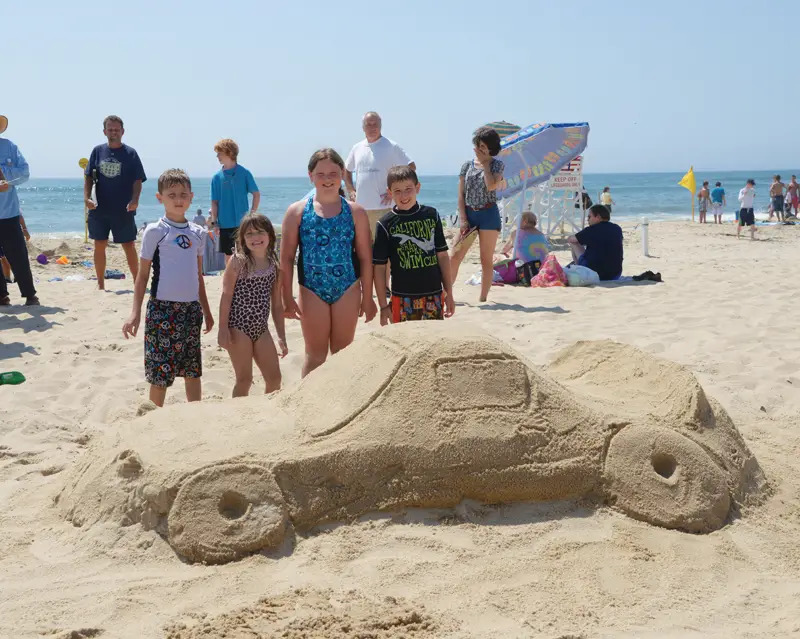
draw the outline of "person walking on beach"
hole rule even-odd
[[[707,219],[707,213],[710,201],[709,183],[708,181],[704,181],[700,190],[697,195],[699,212],[699,223],[705,224]]]
[[[606,206],[610,214],[612,210],[612,205],[615,205],[615,203],[611,196],[610,191],[610,187],[606,186],[603,190],[600,197],[600,203],[605,206]]]
[[[772,211],[776,214],[778,222],[784,221],[784,191],[785,185],[780,180],[780,175],[775,175],[773,178],[773,183],[771,184],[769,193],[771,199]],[[769,218],[771,220],[774,214],[770,213]]]
[[[112,114],[103,121],[103,132],[108,142],[97,146],[92,151],[85,172],[84,197],[86,206],[89,211],[88,222],[89,238],[94,241],[94,263],[99,290],[104,290],[106,255],[109,233],[114,241],[122,246],[132,277],[135,281],[138,273],[138,263],[135,246],[137,231],[135,218],[143,183],[147,179],[139,156],[133,148],[122,143],[124,128],[122,118]],[[92,200],[92,186],[94,186],[97,202]]]
[[[211,210],[209,223],[219,228],[219,250],[226,255],[226,265],[230,259],[235,247],[235,234],[242,219],[249,210],[251,214],[256,213],[260,204],[260,192],[251,172],[238,163],[239,147],[233,139],[222,139],[215,144],[214,150],[222,167],[213,177],[211,183]],[[251,206],[248,196],[253,196]]]
[[[800,204],[800,184],[798,184],[796,176],[792,174],[790,183],[787,187],[787,192],[791,198],[791,209],[787,208],[785,212],[788,214],[793,211],[793,215],[797,218],[798,211],[798,207]]]
[[[342,157],[333,149],[327,148],[315,152],[308,163],[308,174],[316,191],[306,199],[290,204],[284,216],[280,250],[283,305],[287,319],[300,319],[305,345],[305,358],[302,370],[303,378],[326,361],[329,352],[333,355],[353,342],[358,318],[363,315],[367,323],[375,317],[377,309],[372,293],[373,279],[372,253],[368,219],[364,208],[358,203],[348,203],[340,187],[345,167]],[[292,291],[295,258],[298,251],[299,305]]]
[[[24,220],[21,224],[21,212],[16,186],[28,180],[30,174],[28,164],[16,145],[8,139],[0,137],[0,253],[4,254],[14,274],[21,296],[26,299],[25,306],[39,305],[39,301],[37,297],[29,261],[26,240],[27,229],[23,232]],[[0,273],[0,306],[7,306],[11,305],[6,279]],[[8,118],[0,114],[0,136],[4,133],[8,125]]]
[[[365,208],[369,224],[370,236],[374,242],[376,226],[379,220],[391,210],[392,197],[386,187],[388,170],[396,166],[407,166],[416,171],[416,165],[400,145],[382,135],[382,121],[378,113],[369,110],[362,118],[362,128],[366,137],[354,145],[350,151],[345,162],[344,180],[350,199]],[[386,284],[388,287],[390,266],[386,268]]]
[[[726,204],[726,198],[725,191],[720,181],[715,182],[715,188],[711,190],[710,196],[711,200],[711,207],[715,225],[716,223],[721,224],[724,207]]]
[[[473,135],[474,158],[461,165],[458,198],[458,212],[461,229],[460,236],[450,253],[453,285],[456,280],[459,268],[471,244],[466,238],[477,228],[481,267],[481,289],[479,301],[486,302],[493,280],[493,258],[498,236],[502,226],[496,193],[500,188],[503,182],[504,163],[496,158],[501,149],[500,137],[496,130],[486,125],[477,129]]]
[[[141,322],[141,309],[152,265],[154,274],[146,309],[144,344],[145,378],[150,385],[149,399],[159,407],[163,406],[167,390],[177,377],[184,377],[187,402],[200,401],[202,394],[201,328],[205,320],[205,333],[211,332],[214,322],[206,294],[202,270],[202,261],[205,242],[203,229],[185,219],[193,198],[190,179],[184,171],[170,168],[159,177],[157,199],[164,205],[165,215],[157,222],[148,225],[142,237],[140,266],[135,285],[132,312],[122,328],[125,339],[136,336]]]
[[[751,240],[755,240],[755,234],[756,228],[754,214],[754,202],[756,194],[755,189],[755,180],[749,179],[744,187],[740,190],[738,199],[740,204],[739,218],[737,228],[737,238],[740,237],[741,230],[744,225],[750,227]]]

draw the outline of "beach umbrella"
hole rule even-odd
[[[504,181],[497,193],[498,200],[509,198],[548,180],[585,150],[590,126],[585,122],[577,123],[543,123],[531,125],[501,140],[501,150],[498,156],[505,164]]]
[[[501,138],[510,135],[519,131],[521,127],[503,120],[504,121],[497,121],[488,123],[485,125],[490,127],[497,131]]]

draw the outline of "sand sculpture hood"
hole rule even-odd
[[[158,530],[179,554],[193,561],[224,562],[279,545],[292,530],[305,531],[323,522],[347,521],[367,512],[415,507],[453,507],[466,497],[491,503],[593,497],[649,523],[696,533],[710,532],[726,524],[734,508],[761,492],[766,484],[760,468],[725,411],[705,394],[694,376],[683,367],[614,342],[581,342],[565,350],[548,369],[537,369],[503,343],[486,335],[432,321],[393,326],[362,337],[295,386],[273,396],[170,406],[131,421],[95,442],[70,472],[56,503],[67,519],[80,526],[106,521]]]

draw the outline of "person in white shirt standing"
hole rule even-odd
[[[383,136],[381,132],[382,122],[378,113],[369,110],[362,118],[362,128],[367,138],[353,145],[345,163],[345,184],[349,193],[350,199],[363,206],[366,211],[369,222],[371,237],[374,242],[376,225],[380,219],[390,211],[392,199],[387,184],[388,171],[393,167],[406,165],[416,171],[416,165],[401,147],[393,141]],[[353,181],[353,172],[357,175],[355,185]],[[387,284],[389,280],[389,269],[387,268]]]
[[[737,227],[737,238],[740,237],[740,233],[743,226],[750,227],[751,240],[754,240],[756,230],[754,213],[755,187],[755,183],[753,179],[748,179],[745,187],[740,190],[738,198],[740,202],[740,206],[739,219]]]

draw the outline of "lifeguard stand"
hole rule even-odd
[[[530,210],[539,217],[539,227],[548,237],[569,234],[582,229],[584,214],[582,206],[582,154],[586,147],[589,130],[588,122],[575,123],[544,123],[531,125],[501,139],[501,150],[498,156],[505,164],[503,186],[497,193],[503,227],[503,236],[507,237],[523,211]]]
[[[539,229],[548,237],[561,237],[573,234],[581,230],[585,223],[585,211],[581,194],[583,189],[582,178],[582,156],[577,156],[547,181],[501,201],[501,214],[503,221],[503,238],[507,237],[510,232],[517,224],[522,211],[530,210],[537,216]]]

